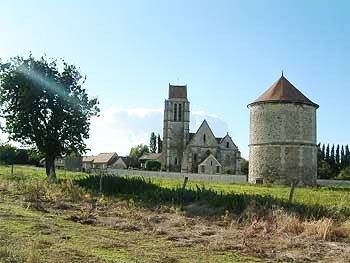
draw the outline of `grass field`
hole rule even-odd
[[[99,177],[80,173],[58,171],[58,177],[62,180],[57,184],[47,184],[45,172],[43,168],[16,166],[12,175],[10,167],[0,165],[0,262],[288,262],[348,262],[350,258],[350,222],[346,220],[350,207],[350,189],[334,188],[296,188],[294,203],[287,203],[289,188],[280,186],[253,186],[249,185],[201,183],[189,182],[184,193],[181,189],[182,182],[174,180],[145,180],[138,178],[122,178],[106,177],[103,186],[104,196],[99,194]],[[289,210],[302,212],[308,209],[319,215],[321,210],[331,217],[305,218],[301,215],[289,214]]]

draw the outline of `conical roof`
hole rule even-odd
[[[285,103],[296,103],[305,104],[313,106],[317,108],[320,106],[313,102],[304,95],[284,77],[282,72],[282,76],[267,90],[259,97],[252,103],[247,106],[250,106],[255,104],[266,103],[270,103],[268,102],[276,103],[280,102]]]

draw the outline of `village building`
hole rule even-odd
[[[196,133],[190,133],[189,129],[190,119],[190,103],[187,98],[187,85],[169,85],[169,97],[165,102],[164,115],[163,138],[162,158],[163,162],[163,169],[169,171],[189,173],[207,173],[211,174],[222,173],[241,174],[240,163],[241,156],[239,149],[228,134],[223,137],[216,137],[205,119]]]
[[[83,156],[82,161],[82,170],[84,171],[88,171],[93,168],[93,164],[94,158],[97,156]]]
[[[117,160],[112,166],[112,168],[119,169],[129,169],[131,167],[137,167],[138,162],[137,161],[137,160],[128,156],[119,156]]]
[[[115,162],[116,162],[118,158],[118,154],[115,152],[111,152],[109,153],[101,153],[96,156],[84,156],[82,160],[82,166],[83,170],[87,171],[91,169],[104,169],[110,167],[112,167]]]

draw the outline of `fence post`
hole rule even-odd
[[[289,193],[289,197],[288,201],[291,202],[292,202],[294,193],[295,187],[297,184],[298,180],[296,179],[292,179],[290,192]]]

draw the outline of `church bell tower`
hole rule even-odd
[[[180,172],[181,170],[181,164],[183,157],[183,153],[187,144],[189,140],[189,132],[190,110],[190,104],[187,98],[187,85],[173,85],[169,84],[169,96],[167,100],[165,100],[164,116],[163,137],[163,155],[164,167],[167,171]]]

